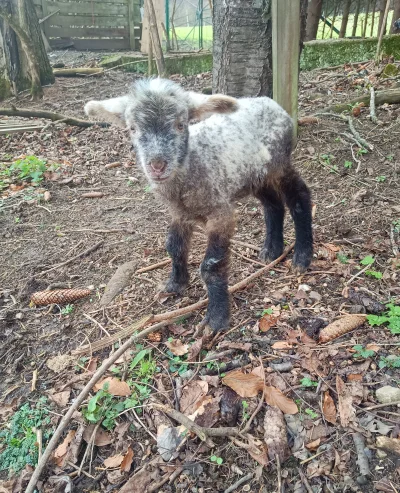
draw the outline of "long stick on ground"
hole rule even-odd
[[[63,123],[70,125],[87,128],[96,125],[103,127],[108,127],[110,124],[103,122],[93,122],[89,121],[66,116],[61,114],[56,113],[44,110],[36,110],[20,109],[13,107],[15,108],[0,108],[0,115],[5,116],[16,116],[28,118],[36,117],[37,118],[49,119],[55,121],[63,120]]]
[[[371,86],[370,91],[370,117],[372,122],[376,124],[377,122],[376,112],[375,101],[375,92],[374,87]]]

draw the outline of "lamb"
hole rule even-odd
[[[172,271],[165,287],[166,292],[181,294],[189,282],[187,262],[191,236],[196,223],[204,224],[208,237],[208,246],[199,271],[207,288],[209,302],[203,325],[208,325],[215,332],[229,327],[230,311],[228,280],[229,246],[235,228],[234,209],[235,201],[252,194],[263,204],[267,234],[259,257],[266,262],[275,259],[283,252],[283,222],[286,203],[294,220],[296,239],[292,266],[299,271],[307,270],[312,258],[312,224],[310,191],[291,163],[292,137],[292,119],[275,101],[265,97],[236,99],[222,95],[207,96],[188,91],[172,81],[157,78],[136,81],[129,95],[102,101],[89,101],[84,109],[88,116],[116,123],[129,129],[138,161],[154,191],[168,207],[172,217],[166,244],[166,248],[172,259]]]

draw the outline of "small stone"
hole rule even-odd
[[[376,391],[376,397],[379,402],[383,404],[389,404],[393,402],[400,401],[400,389],[395,387],[388,386],[384,386]]]
[[[319,301],[323,298],[322,297],[319,293],[315,291],[311,291],[309,294],[309,296],[312,300]]]
[[[15,316],[16,320],[22,320],[23,318],[23,313],[21,312],[17,313]]]
[[[46,191],[43,196],[43,198],[45,202],[49,202],[51,199],[51,195],[49,191]]]
[[[311,291],[311,287],[309,285],[305,284],[300,284],[298,288],[298,289],[303,291],[306,292]]]

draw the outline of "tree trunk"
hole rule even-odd
[[[394,11],[392,19],[392,23],[390,31],[392,33],[398,33],[398,30],[395,28],[394,23],[396,21],[400,18],[400,0],[394,0]]]
[[[332,20],[330,31],[330,36],[331,40],[333,38],[333,34],[336,20],[338,12],[338,8],[339,8],[338,2],[335,3],[334,11],[333,15]]]
[[[346,36],[346,32],[348,21],[350,10],[351,4],[351,0],[345,0],[344,6],[343,9],[342,21],[339,36],[339,38],[343,38]]]
[[[3,45],[7,47],[7,71],[9,79],[17,90],[22,90],[29,87],[28,78],[28,73],[31,80],[31,89],[32,97],[36,99],[42,96],[42,84],[54,83],[54,77],[45,48],[37,15],[32,0],[0,0],[0,16],[3,20],[0,24],[1,34],[3,41]]]
[[[271,6],[269,0],[215,0],[213,7],[213,26],[214,30],[213,49],[213,92],[222,93],[237,97],[252,96],[272,95],[272,37]]]
[[[370,0],[368,0],[366,6],[364,20],[364,24],[363,28],[362,37],[366,38],[366,33],[368,20],[369,14]]]
[[[355,13],[354,16],[352,33],[352,37],[356,36],[358,22],[361,4],[361,0],[357,0]]]
[[[322,11],[322,0],[311,0],[308,5],[307,24],[306,37],[306,41],[310,41],[316,39],[318,30],[319,23]]]
[[[379,15],[378,32],[378,38],[381,32],[382,26],[384,22],[384,15],[386,4],[387,3],[386,0],[377,0],[379,1],[378,6]],[[386,33],[386,21],[385,24],[383,31],[383,35],[387,34]]]
[[[372,11],[372,16],[371,27],[370,36],[373,37],[374,29],[375,18],[376,12],[376,6],[377,0],[374,0]]]

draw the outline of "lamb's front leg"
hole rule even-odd
[[[228,328],[230,319],[230,307],[228,285],[229,249],[230,239],[234,231],[234,219],[232,211],[225,211],[216,217],[211,217],[207,223],[208,240],[208,244],[205,256],[200,268],[202,277],[206,285],[208,293],[208,308],[203,324],[207,324],[212,328],[214,332]]]
[[[188,254],[190,245],[190,241],[193,231],[193,226],[191,223],[184,221],[176,220],[171,224],[168,235],[166,244],[166,248],[172,260],[172,271],[164,289],[166,292],[171,293],[182,294],[187,285],[189,280],[189,276],[187,264]]]

